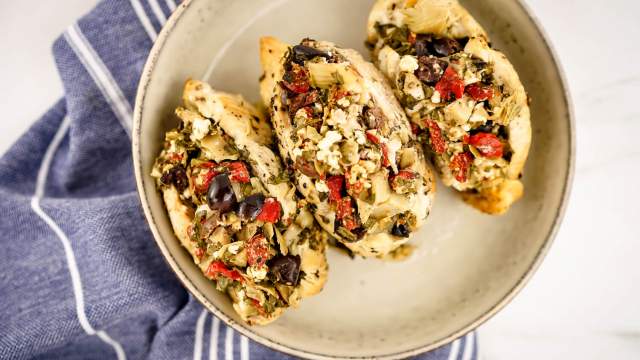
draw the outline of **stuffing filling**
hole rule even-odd
[[[391,128],[381,109],[377,107],[356,69],[345,59],[335,51],[317,49],[317,42],[306,39],[291,48],[285,60],[285,75],[279,85],[283,88],[282,101],[292,123],[294,147],[288,150],[293,167],[299,174],[299,187],[313,186],[318,194],[318,203],[329,204],[320,210],[326,224],[333,224],[334,232],[347,241],[356,241],[368,234],[384,232],[398,237],[407,238],[416,228],[416,216],[423,217],[427,214],[416,214],[407,207],[408,201],[431,190],[423,176],[410,169],[419,158],[414,146],[415,142],[408,133],[404,137],[398,129]]]
[[[245,320],[255,317],[270,318],[279,309],[295,305],[298,300],[296,288],[305,278],[318,277],[318,274],[306,274],[301,269],[301,254],[296,250],[303,246],[319,252],[323,251],[325,238],[321,230],[314,226],[313,217],[302,200],[298,203],[296,215],[284,219],[282,206],[276,198],[270,197],[260,179],[252,173],[251,161],[236,147],[232,138],[195,111],[179,108],[176,112],[183,121],[178,129],[167,132],[163,151],[157,159],[152,174],[156,179],[158,188],[165,190],[173,186],[179,193],[181,202],[187,206],[192,221],[187,231],[194,259],[208,278],[215,281],[217,289],[228,293],[234,302],[234,306]],[[284,179],[273,179],[273,181],[290,181],[286,175]]]
[[[376,50],[378,63],[383,72],[395,82],[394,87],[412,123],[414,133],[426,144],[434,161],[444,176],[445,183],[461,191],[469,190],[476,191],[496,185],[505,179],[512,153],[509,144],[508,128],[510,119],[516,112],[513,96],[494,79],[492,66],[466,52],[465,47],[470,39],[466,38],[459,39],[438,37],[434,35],[413,33],[407,26],[377,23],[375,28],[380,38],[376,44],[367,44]]]

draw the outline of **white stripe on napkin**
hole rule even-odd
[[[121,124],[129,136],[131,137],[132,110],[130,105],[110,72],[81,31],[77,23],[75,23],[65,32],[64,36],[67,41],[92,78]]]
[[[171,11],[172,12],[176,9],[176,5],[174,1],[172,0],[166,0],[166,3],[167,5]]]
[[[193,360],[201,360],[202,356],[203,341],[204,327],[206,319],[207,311],[203,310],[197,319],[194,337],[194,343]]]
[[[31,208],[49,227],[57,236],[62,243],[71,279],[76,306],[76,313],[80,324],[85,333],[91,336],[96,335],[115,350],[118,360],[126,360],[126,355],[121,345],[110,337],[106,332],[100,330],[96,331],[90,324],[86,315],[81,279],[78,268],[70,241],[66,235],[53,219],[44,212],[40,205],[40,201],[44,194],[44,190],[53,157],[70,126],[70,117],[65,117],[46,151],[37,176],[35,193],[31,200]]]
[[[460,340],[458,339],[451,343],[451,346],[449,355],[448,360],[457,360],[457,359],[459,352],[460,344]]]
[[[164,25],[167,19],[160,6],[157,0],[149,0],[149,4],[157,19],[161,25]]]
[[[244,336],[241,336],[241,344],[240,342],[241,347],[240,356],[241,360],[249,360],[249,345],[248,338]]]
[[[468,335],[467,333],[466,339],[465,346],[463,351],[462,360],[471,360],[473,353],[474,340],[474,335],[473,333],[469,333]]]
[[[147,33],[153,43],[155,41],[157,37],[157,33],[152,24],[139,0],[129,0],[141,24]]]
[[[209,360],[217,360],[218,340],[219,337],[220,321],[216,316],[212,316],[213,322],[212,320],[212,325],[210,335],[209,358]]]
[[[233,329],[229,326],[226,327],[225,342],[225,360],[233,360]]]

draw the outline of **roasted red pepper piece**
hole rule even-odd
[[[457,99],[462,97],[465,89],[464,82],[450,65],[445,71],[443,76],[438,82],[435,87],[435,88],[440,94],[442,101],[449,101],[452,95]]]
[[[210,169],[214,168],[218,166],[215,162],[205,162],[198,164],[197,167],[201,168]]]
[[[400,181],[401,179],[406,180],[413,180],[417,178],[418,177],[417,173],[414,172],[409,170],[401,170],[396,174],[390,177],[390,183],[393,190],[396,190],[400,185]]]
[[[266,199],[261,211],[258,215],[256,219],[260,221],[272,223],[277,223],[281,215],[281,205],[276,199],[272,198]]]
[[[379,137],[374,133],[370,131],[367,131],[366,134],[367,139],[373,143],[379,146],[382,152],[383,157],[382,162],[383,166],[386,167],[390,166],[391,164],[389,156],[389,151],[388,147],[386,143],[381,141]]]
[[[474,100],[478,101],[491,100],[494,95],[494,91],[492,87],[488,86],[482,86],[478,83],[474,83],[466,87],[466,91]]]
[[[382,151],[383,156],[382,163],[384,167],[388,167],[392,165],[391,164],[389,153],[389,149],[386,143],[382,143],[380,146]]]
[[[257,234],[247,241],[245,245],[247,254],[247,261],[250,266],[256,265],[260,267],[264,265],[268,259],[269,249],[265,236],[261,234]]]
[[[167,159],[170,160],[171,163],[178,163],[182,161],[184,155],[176,153],[172,153],[167,155]]]
[[[426,124],[429,130],[429,133],[432,150],[438,154],[443,154],[446,149],[446,143],[444,139],[440,128],[436,121],[432,120],[425,120]]]
[[[241,282],[244,280],[241,274],[236,270],[231,270],[221,261],[215,261],[210,264],[205,273],[208,278],[215,279],[221,275],[232,280]]]
[[[249,298],[254,306],[256,308],[260,315],[265,316],[266,314],[266,312],[264,308],[257,299]]]
[[[341,220],[344,227],[349,231],[355,230],[358,226],[357,222],[354,217],[354,210],[351,197],[345,197],[338,202],[336,208],[336,215],[337,219]]]
[[[293,63],[293,68],[285,74],[282,84],[289,90],[295,93],[300,94],[307,93],[310,88],[309,77],[306,69],[299,65]]]
[[[309,92],[301,94],[296,95],[290,99],[289,110],[290,117],[294,117],[298,110],[302,108],[308,107],[317,101],[319,97],[317,89]],[[308,110],[304,110],[307,111],[307,115],[309,114]]]
[[[222,163],[222,166],[226,168],[229,173],[230,180],[237,182],[244,183],[250,183],[250,175],[247,166],[242,162],[238,161],[236,162],[228,162]]]
[[[490,158],[499,158],[503,156],[503,145],[497,136],[491,133],[479,133],[469,137],[468,144],[474,146],[478,151],[483,156]]]
[[[417,178],[417,174],[414,172],[410,170],[402,170],[397,173],[397,174],[392,176],[391,178],[392,180],[397,178],[409,180],[413,180],[413,179]]]
[[[368,131],[367,130],[366,135],[367,139],[373,143],[377,145],[381,144],[380,143],[380,139],[377,136],[377,135],[372,132]]]
[[[339,201],[342,197],[342,191],[344,187],[345,183],[345,176],[332,176],[327,179],[327,186],[329,189],[329,200],[333,202]]]
[[[197,174],[192,177],[193,184],[201,183],[201,185],[195,185],[195,189],[194,189],[196,193],[202,193],[207,191],[211,182],[212,182],[213,178],[220,173],[214,169],[219,165],[213,162],[207,162],[196,165],[193,170]],[[195,181],[200,180],[202,181]]]
[[[473,161],[473,155],[468,152],[463,152],[465,153],[460,153],[454,156],[449,166],[450,169],[454,174],[455,179],[460,182],[464,182],[467,180],[470,167]]]

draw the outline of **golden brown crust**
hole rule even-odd
[[[491,215],[501,215],[507,212],[511,205],[522,197],[524,192],[523,184],[518,180],[506,180],[496,187],[485,189],[478,193],[468,192],[463,192],[462,195],[464,201],[481,211]]]

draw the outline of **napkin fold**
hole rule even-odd
[[[131,153],[132,110],[137,84],[149,51],[161,28],[177,5],[173,0],[104,0],[67,30],[54,44],[53,50],[65,95],[21,137],[0,160],[0,248],[0,325],[0,359],[48,358],[84,359],[287,359],[291,357],[264,347],[237,333],[203,308],[180,284],[162,258],[144,219],[135,187]],[[419,359],[476,359],[476,335],[472,333]]]

